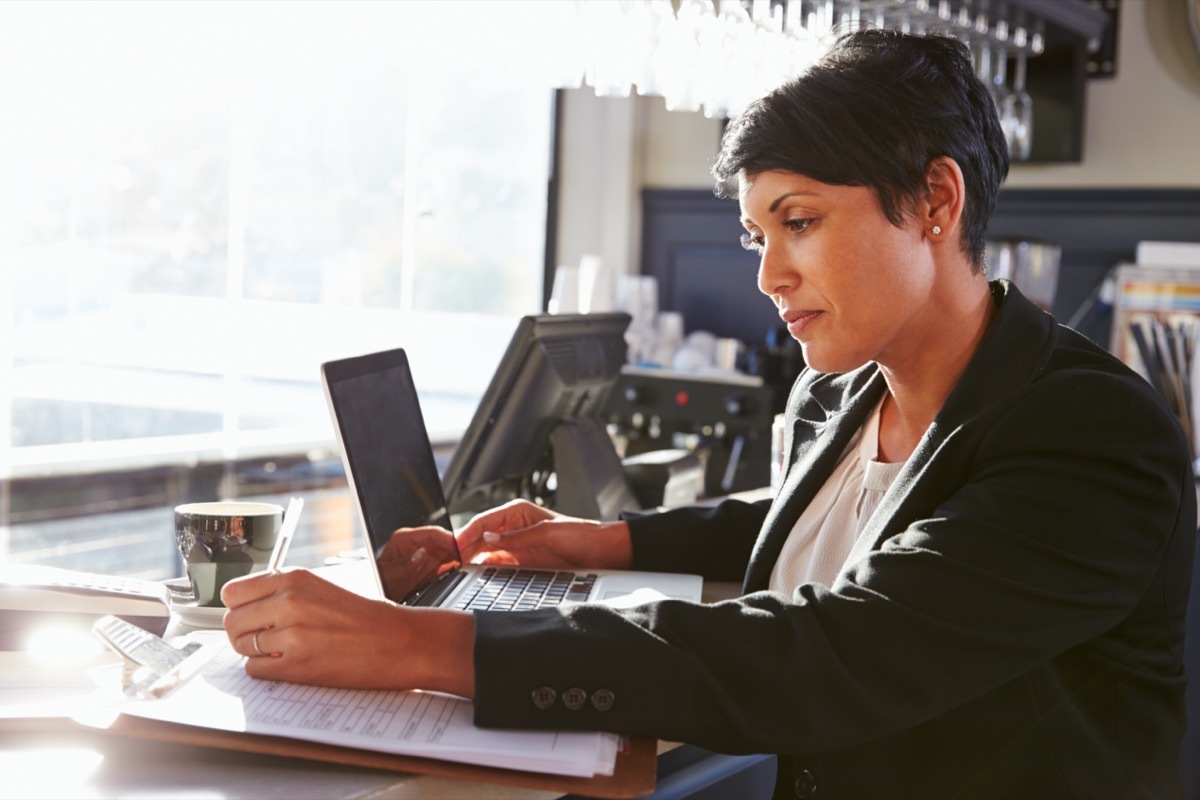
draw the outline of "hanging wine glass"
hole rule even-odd
[[[1002,128],[1011,154],[1013,150],[1014,120],[1011,113],[1010,92],[1007,83],[1007,53],[1003,48],[991,46],[991,56],[990,60],[991,68],[988,88],[996,107]]]
[[[976,76],[990,93],[992,88],[991,78],[992,72],[992,50],[985,41],[974,42],[964,33],[957,33],[958,37],[968,45],[972,64]]]
[[[820,31],[822,35],[833,29],[836,22],[835,11],[836,13],[835,0],[824,0],[823,4],[818,3],[815,10],[816,16],[814,30]]]
[[[712,4],[703,0],[680,0],[673,24],[669,21],[661,39],[659,57],[656,63],[656,81],[668,111],[701,111],[702,97],[697,75],[701,57],[699,39],[702,31],[714,13]]]
[[[585,66],[585,80],[593,89],[598,97],[629,97],[632,90],[633,76],[628,58],[630,36],[624,7],[616,3],[588,0],[578,5],[585,28],[589,33],[590,50]]]
[[[1022,48],[1015,54],[1013,85],[1006,101],[1005,116],[1011,120],[1010,153],[1015,160],[1024,161],[1029,159],[1032,147],[1033,123],[1033,109],[1032,98],[1026,89],[1027,52]]]
[[[861,28],[861,9],[860,0],[846,0],[841,10],[841,14],[839,22],[839,29],[843,32],[857,30]]]
[[[670,29],[675,25],[675,14],[670,0],[644,0],[632,8],[631,22],[634,29],[634,52],[630,61],[634,87],[640,96],[663,96],[665,89],[660,83],[661,67],[664,53],[669,47],[665,42],[671,34]]]

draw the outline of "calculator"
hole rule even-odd
[[[31,635],[51,624],[89,632],[94,622],[105,615],[113,615],[156,635],[164,634],[170,619],[170,592],[162,582],[35,565],[0,566],[0,650],[24,650]]]

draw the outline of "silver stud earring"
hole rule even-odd
[[[932,234],[936,236],[941,234],[941,227],[936,225],[931,229]]]

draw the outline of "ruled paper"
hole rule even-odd
[[[473,707],[468,699],[433,692],[331,689],[253,679],[244,672],[245,658],[235,653],[222,635],[205,637],[212,658],[199,674],[183,686],[158,700],[126,698],[117,705],[120,713],[223,730],[273,735],[382,752],[429,757],[496,767],[584,777],[612,774],[618,743],[616,735],[590,732],[514,731],[478,728],[472,723]]]

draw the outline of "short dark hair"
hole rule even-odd
[[[974,73],[967,47],[951,36],[906,34],[892,30],[864,29],[841,35],[829,52],[813,66],[757,100],[727,126],[713,171],[719,195],[736,197],[739,175],[775,170],[791,171],[828,184],[865,186],[874,190],[886,218],[899,227],[927,193],[926,172],[932,160],[947,155],[962,169],[966,192],[962,221],[962,246],[977,273],[983,269],[986,228],[1009,165],[1008,148],[991,95]]]

